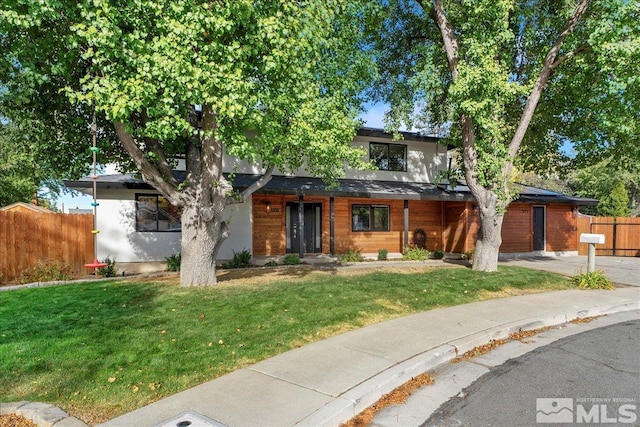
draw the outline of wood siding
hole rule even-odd
[[[573,205],[548,205],[546,209],[546,250],[551,252],[574,251],[578,251],[577,242],[578,238],[577,225],[577,218],[574,218]]]
[[[408,203],[409,209],[409,241],[413,243],[413,235],[416,229],[420,228],[424,230],[427,236],[426,246],[429,251],[443,250],[443,243],[442,210],[443,202],[437,201],[412,201]]]
[[[44,213],[21,209],[12,209],[7,211],[0,211],[0,282],[14,281],[24,272],[40,262],[53,262],[70,265],[72,273],[79,274],[87,274],[84,264],[94,261],[93,235],[91,231],[93,227],[93,215],[87,214],[72,214]]]
[[[435,201],[409,201],[409,241],[404,243],[404,200],[387,200],[360,198],[335,198],[334,212],[335,216],[335,252],[339,254],[351,249],[356,249],[366,253],[376,253],[380,249],[386,249],[390,252],[402,252],[406,244],[412,244],[414,231],[419,228],[424,229],[427,235],[427,248],[431,250],[442,249],[442,203]],[[286,196],[253,194],[253,250],[255,256],[265,256],[284,255],[286,251],[286,202],[298,202],[297,196]],[[390,206],[389,231],[352,231],[351,222],[351,208],[353,204],[370,204]],[[305,196],[304,203],[322,203],[322,253],[330,254],[330,208],[329,197],[313,197]],[[266,208],[268,201],[270,205],[270,213]]]
[[[413,234],[418,227],[424,229],[427,235],[427,249],[431,251],[441,249],[446,252],[461,253],[474,249],[480,226],[480,216],[473,210],[474,202],[408,201],[409,213],[408,241],[404,242],[404,201],[361,198],[335,198],[335,252],[339,254],[351,249],[359,250],[363,253],[374,254],[380,249],[386,249],[390,252],[403,252],[404,246],[413,246]],[[287,202],[298,202],[297,196],[253,195],[253,240],[254,256],[284,255],[286,251],[286,232],[285,215]],[[533,204],[512,203],[505,214],[502,230],[501,253],[527,253],[533,250]],[[577,219],[573,217],[573,205],[545,205],[545,222],[546,250],[552,252],[577,251],[578,247]],[[353,204],[378,205],[390,206],[389,231],[352,231],[351,220],[351,210]],[[322,253],[330,254],[330,214],[329,197],[304,197],[304,203],[322,203]],[[270,212],[265,208],[270,202]]]
[[[266,195],[254,194],[252,198],[253,206],[253,251],[255,256],[265,256],[284,255],[286,251],[286,202],[298,203],[298,196]],[[322,203],[321,235],[322,243],[322,253],[330,253],[330,234],[329,197],[304,197],[304,203]],[[271,204],[267,213],[267,202]]]
[[[533,247],[532,238],[533,234],[532,229],[532,206],[527,204],[512,203],[508,208],[504,216],[501,236],[502,238],[502,244],[500,248],[500,253],[508,253],[531,252]]]
[[[390,252],[402,252],[403,248],[409,242],[403,242],[404,234],[404,202],[400,200],[386,200],[359,198],[335,198],[335,247],[336,253],[343,253],[350,249],[359,250],[363,253],[377,253],[379,249],[386,249]],[[371,204],[389,206],[389,231],[352,231],[351,220],[351,209],[353,204]]]
[[[463,253],[475,244],[475,240],[477,236],[477,230],[475,231],[476,235],[469,236],[469,203],[461,202],[445,202],[442,209],[443,213],[443,250],[446,252]],[[467,240],[471,240],[472,244],[470,246]]]

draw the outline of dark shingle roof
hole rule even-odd
[[[438,185],[427,183],[359,180],[355,179],[340,179],[332,187],[319,178],[303,177],[273,176],[271,180],[256,193],[263,194],[277,194],[317,196],[352,197],[382,199],[421,200],[464,201],[474,201],[468,186],[459,184],[452,186],[445,184]],[[553,191],[517,184],[520,188],[517,201],[528,203],[556,203],[589,206],[596,205],[599,200],[564,195]],[[153,187],[131,174],[101,175],[97,182],[98,189],[130,189],[153,190]],[[233,186],[239,189],[246,188],[258,179],[261,175],[236,174],[233,179]],[[67,187],[77,189],[91,189],[93,181],[91,177],[86,177],[76,181],[64,181]],[[179,182],[185,179],[185,173],[177,170],[175,174]]]

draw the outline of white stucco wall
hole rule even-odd
[[[97,227],[100,232],[98,236],[98,259],[102,260],[109,257],[119,262],[138,262],[165,261],[165,258],[180,252],[181,240],[181,232],[136,232],[135,227],[135,194],[158,194],[152,191],[128,190],[110,190],[106,192],[99,192],[97,223]],[[219,260],[233,259],[233,250],[238,251],[245,249],[252,251],[251,226],[251,202],[243,204],[231,205],[226,208],[224,215],[231,232],[230,236],[222,245],[218,255]]]
[[[385,171],[362,171],[351,169],[345,169],[346,178],[353,179],[410,182],[424,182],[433,183],[439,172],[447,170],[447,146],[428,142],[405,140],[396,141],[386,138],[357,136],[352,145],[363,149],[366,154],[366,160],[369,160],[369,142],[375,142],[407,145],[407,172]],[[225,154],[223,158],[223,171],[228,172],[233,172],[247,174],[262,174],[264,170],[259,164],[253,164]],[[311,176],[303,167],[297,172],[295,176]],[[273,173],[277,175],[284,175],[277,169]]]

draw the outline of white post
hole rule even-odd
[[[601,234],[590,234],[584,233],[580,235],[580,243],[588,243],[588,266],[587,273],[593,273],[595,270],[595,261],[596,251],[595,244],[605,244],[605,236]]]
[[[588,252],[588,264],[587,273],[593,273],[595,270],[595,258],[596,254],[595,243],[589,243]]]

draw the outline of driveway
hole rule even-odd
[[[563,256],[559,257],[535,257],[523,259],[503,260],[499,263],[503,265],[513,265],[553,272],[568,276],[573,276],[582,273],[586,273],[588,263],[587,256]],[[615,283],[636,286],[640,286],[640,257],[626,257],[596,256],[595,264],[596,270],[603,271],[607,278]]]

